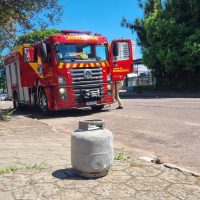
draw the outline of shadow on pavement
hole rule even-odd
[[[53,172],[52,175],[54,177],[61,180],[67,180],[65,179],[70,180],[82,180],[85,178],[82,178],[76,175],[73,169],[74,168],[68,168],[66,169],[60,169]]]
[[[16,111],[12,114],[15,116],[19,116],[21,115],[34,119],[48,119],[55,118],[70,117],[74,117],[87,116],[92,115],[98,112],[93,111],[92,110],[88,108],[82,109],[74,109],[58,111],[52,111],[47,114],[42,114],[38,108],[35,108],[26,106],[26,107],[22,108],[24,109],[20,111]],[[109,109],[105,109],[100,111],[99,112],[109,112]]]

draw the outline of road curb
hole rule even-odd
[[[200,173],[194,172],[190,170],[184,168],[171,163],[161,163],[163,164],[159,164],[161,165],[168,168],[173,169],[175,169],[183,173],[187,173],[191,175],[196,177],[200,177]],[[139,157],[139,159],[144,161],[153,163],[158,164],[157,160],[159,160],[154,158],[143,156],[145,157]]]
[[[121,93],[120,91],[120,97],[123,98],[200,98],[200,94],[199,92],[193,93],[189,93],[173,92],[144,92],[140,93],[134,92],[126,92],[122,91]]]

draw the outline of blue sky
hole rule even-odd
[[[121,27],[120,26],[120,21],[123,16],[130,20],[134,20],[136,16],[137,17],[142,17],[142,11],[138,7],[137,0],[103,0],[99,1],[95,0],[59,0],[59,4],[63,5],[64,11],[62,18],[62,22],[54,27],[55,28],[63,30],[88,30],[94,33],[99,33],[107,37],[110,43],[113,39],[122,38],[131,38],[136,41],[136,34],[132,34],[131,30]],[[136,58],[141,58],[140,48],[136,45]]]

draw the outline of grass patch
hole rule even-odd
[[[40,170],[45,169],[47,165],[45,164],[47,163],[42,162],[44,163],[38,164],[30,164],[26,165],[23,167],[14,166],[10,166],[5,168],[0,168],[0,175],[6,174],[9,173],[14,173],[19,171],[28,170]]]
[[[1,168],[0,171],[0,175],[8,173],[12,173],[16,172],[20,170],[22,170],[22,168],[14,166],[12,166],[5,168]]]
[[[9,121],[11,118],[11,116],[15,110],[15,109],[10,108],[8,109],[4,109],[6,110],[0,109],[0,121]]]
[[[38,164],[29,164],[25,166],[25,169],[31,170],[32,169],[37,170],[41,170],[47,167],[46,163],[42,162],[44,163]]]
[[[121,160],[125,161],[126,160],[131,159],[131,157],[126,155],[125,155],[124,151],[124,147],[116,156],[115,154],[114,160]]]

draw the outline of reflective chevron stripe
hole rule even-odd
[[[64,63],[60,63],[59,66],[59,68],[63,68]]]
[[[63,63],[59,63],[58,67],[59,69],[66,68],[85,68],[92,67],[90,68],[99,67],[109,67],[109,62],[107,61],[105,62],[101,62],[85,63],[65,63],[67,64]]]
[[[110,62],[106,61],[106,66],[109,67],[109,63]]]
[[[73,68],[76,68],[77,67],[77,63],[75,63],[74,65],[73,63]]]

